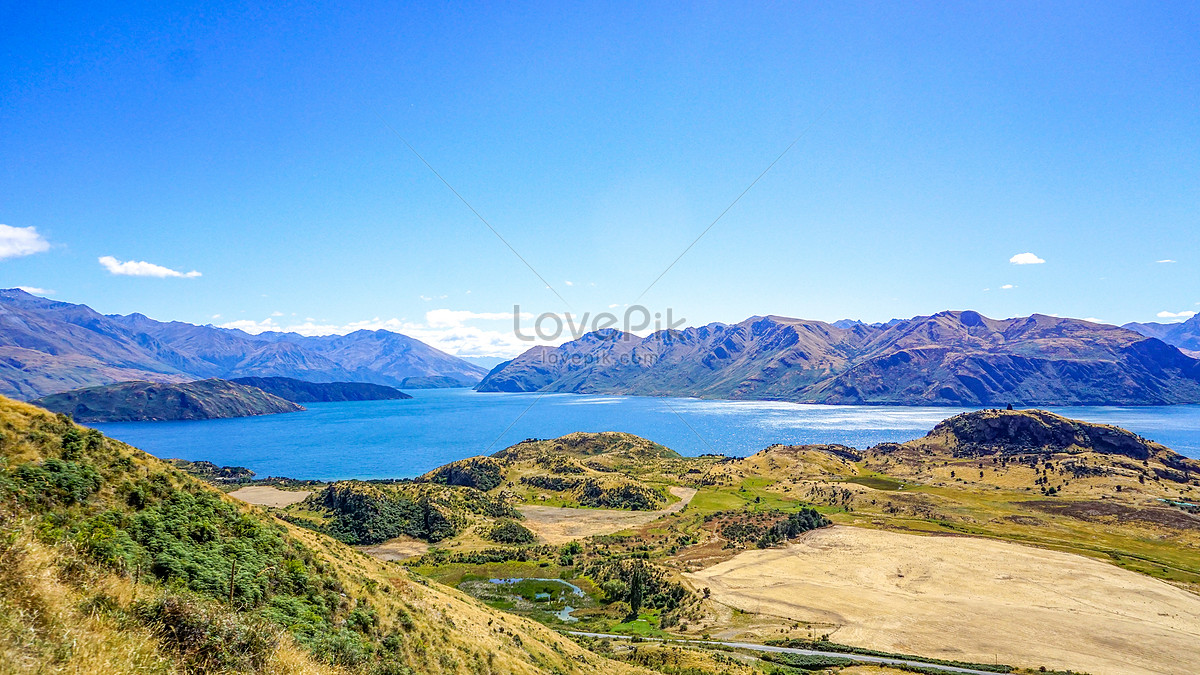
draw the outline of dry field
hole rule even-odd
[[[912,535],[860,528],[834,527],[810,532],[788,548],[747,551],[707,569],[687,575],[697,587],[709,587],[715,600],[742,610],[837,626],[831,637],[835,642],[934,657],[987,662],[997,660],[1019,666],[1083,670],[1096,675],[1185,673],[1200,655],[1200,598],[1174,586],[1091,558],[980,538]]]
[[[380,561],[401,561],[425,554],[430,548],[428,543],[411,537],[401,536],[376,545],[356,547],[361,551]]]
[[[312,491],[291,491],[281,490],[272,486],[248,486],[229,493],[230,496],[248,503],[257,505],[282,508],[302,501],[310,495]]]
[[[670,487],[670,493],[681,499],[660,511],[633,511],[583,508],[571,508],[530,505],[517,507],[525,518],[523,524],[537,535],[545,543],[555,545],[591,536],[609,534],[648,523],[669,514],[681,511],[695,496],[697,489],[681,487]]]

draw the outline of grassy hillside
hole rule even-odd
[[[435,585],[401,567],[380,563],[326,536],[278,521],[258,508],[242,504],[155,458],[32,406],[0,398],[0,670],[7,672],[115,672],[138,673],[217,672],[304,673],[538,673],[643,672],[639,667],[607,660],[536,624],[477,603],[458,592]]]

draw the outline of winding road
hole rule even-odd
[[[737,642],[692,640],[666,640],[658,638],[642,638],[649,641],[689,644],[699,646],[722,646],[762,652],[779,653],[839,658],[862,663],[886,665],[903,665],[970,675],[996,675],[996,671],[987,671],[899,658],[822,651]],[[594,638],[631,639],[628,635],[607,634],[573,631],[565,631],[569,634]]]

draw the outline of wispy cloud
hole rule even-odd
[[[1042,264],[1046,262],[1045,260],[1030,252],[1015,254],[1008,260],[1012,264],[1019,265]]]
[[[27,286],[17,286],[15,287],[30,294],[42,296],[49,295],[54,295],[57,291],[37,287]]]
[[[1003,290],[1009,290],[1014,289],[1018,286],[1011,284],[1006,284],[999,287]]]
[[[443,308],[426,311],[424,321],[411,321],[397,318],[383,319],[378,317],[344,324],[333,324],[306,317],[303,322],[282,323],[269,316],[260,321],[247,319],[232,321],[219,325],[223,328],[238,329],[253,334],[270,331],[291,332],[307,336],[332,335],[344,335],[360,330],[385,330],[407,335],[448,353],[460,356],[513,357],[538,344],[518,339],[512,329],[513,314],[504,312],[476,312]],[[523,321],[531,321],[535,315],[523,312],[519,318]],[[525,334],[533,334],[532,330],[524,329]],[[568,338],[565,334],[556,344]]]
[[[23,228],[0,224],[0,260],[30,255],[50,250],[50,244],[32,226]]]
[[[1167,319],[1175,319],[1186,320],[1196,315],[1197,311],[1187,310],[1177,312],[1163,311],[1157,312],[1157,317]]]
[[[193,278],[200,277],[201,273],[194,270],[186,273],[144,261],[121,261],[112,256],[102,256],[98,260],[103,267],[113,275],[164,278]]]
[[[1161,264],[1170,264],[1175,263],[1178,261],[1171,259],[1164,259],[1160,260],[1157,260],[1156,263]]]

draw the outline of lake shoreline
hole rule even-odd
[[[943,419],[973,409],[936,406],[844,406],[766,401],[566,394],[479,393],[469,389],[420,390],[412,400],[347,402],[309,404],[309,410],[288,415],[181,422],[96,423],[95,428],[154,455],[249,467],[259,478],[284,476],[312,480],[411,478],[456,459],[493,453],[529,437],[552,438],[576,431],[623,431],[639,435],[691,456],[714,453],[745,457],[773,444],[837,443],[862,449],[884,441],[901,442],[922,436]],[[1046,408],[1075,418],[1125,427],[1190,457],[1200,457],[1200,405],[1183,406]]]

